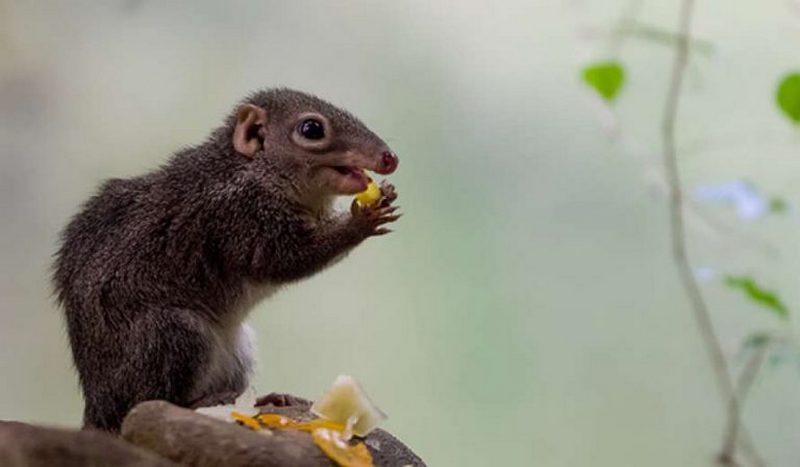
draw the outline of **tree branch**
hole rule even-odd
[[[738,402],[740,408],[743,406],[752,385],[767,355],[771,342],[768,342],[760,347],[751,355],[736,381],[736,386],[735,391],[736,397],[732,399]],[[747,433],[741,428],[741,416],[735,418],[729,412],[727,436],[740,436],[739,441],[743,449],[743,453],[747,454],[753,464],[757,466],[761,466],[765,465],[764,461],[760,458],[753,446],[752,441]],[[732,444],[733,440],[725,440],[724,445]]]
[[[678,32],[676,36],[676,48],[662,121],[663,162],[669,188],[670,231],[673,257],[682,286],[690,302],[698,331],[704,344],[714,372],[719,394],[726,403],[728,427],[718,459],[722,465],[735,465],[734,457],[737,441],[742,430],[740,416],[740,406],[728,366],[712,321],[709,309],[694,275],[689,258],[684,213],[683,186],[679,168],[676,146],[675,127],[684,77],[689,55],[692,13],[694,9],[694,0],[683,0],[681,4]]]

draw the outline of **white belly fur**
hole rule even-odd
[[[211,352],[203,375],[198,382],[193,391],[193,398],[195,399],[214,394],[232,391],[242,391],[248,387],[255,364],[256,342],[253,330],[244,321],[250,310],[261,301],[271,295],[277,290],[277,286],[246,284],[243,289],[240,299],[228,313],[229,319],[222,327],[210,327],[210,336],[213,343]]]

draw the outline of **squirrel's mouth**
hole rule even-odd
[[[370,180],[364,169],[354,166],[339,165],[328,167],[336,173],[335,190],[341,194],[354,194],[365,190]]]
[[[332,168],[338,172],[343,175],[348,175],[360,172],[364,173],[363,172],[363,170],[356,167],[350,166],[333,166]]]
[[[385,148],[379,148],[378,152],[362,152],[353,150],[333,154],[329,157],[322,157],[314,159],[314,165],[324,168],[325,178],[330,189],[335,193],[341,195],[349,195],[358,193],[367,189],[370,179],[366,172],[368,171],[383,175],[391,174],[396,170],[398,161],[394,153]]]

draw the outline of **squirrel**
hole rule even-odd
[[[248,387],[254,364],[253,331],[243,322],[251,309],[280,286],[311,276],[338,260],[367,238],[392,232],[385,225],[399,219],[394,186],[382,183],[380,201],[368,207],[353,202],[349,213],[336,213],[332,206],[336,195],[353,195],[366,189],[370,180],[364,170],[386,175],[395,172],[399,160],[386,143],[353,115],[317,97],[298,91],[283,88],[258,91],[245,98],[204,143],[178,151],[159,169],[137,177],[107,180],[64,229],[54,263],[53,281],[57,300],[64,312],[71,349],[85,404],[83,419],[84,427],[117,433],[127,412],[140,401],[162,399],[189,408],[231,401]]]

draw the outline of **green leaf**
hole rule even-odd
[[[788,204],[783,198],[774,197],[770,200],[769,207],[769,211],[776,214],[780,214],[785,213],[788,209]]]
[[[768,309],[782,319],[787,319],[789,315],[788,309],[774,292],[766,290],[761,287],[750,277],[745,277],[727,276],[724,283],[729,287],[742,290],[751,301]]]
[[[606,61],[602,62],[598,62],[588,65],[583,69],[582,74],[583,80],[599,94],[606,101],[611,102],[616,98],[625,80],[625,72],[623,67],[618,61]]]
[[[793,123],[800,124],[800,73],[791,73],[782,79],[778,87],[776,97],[777,105]]]

